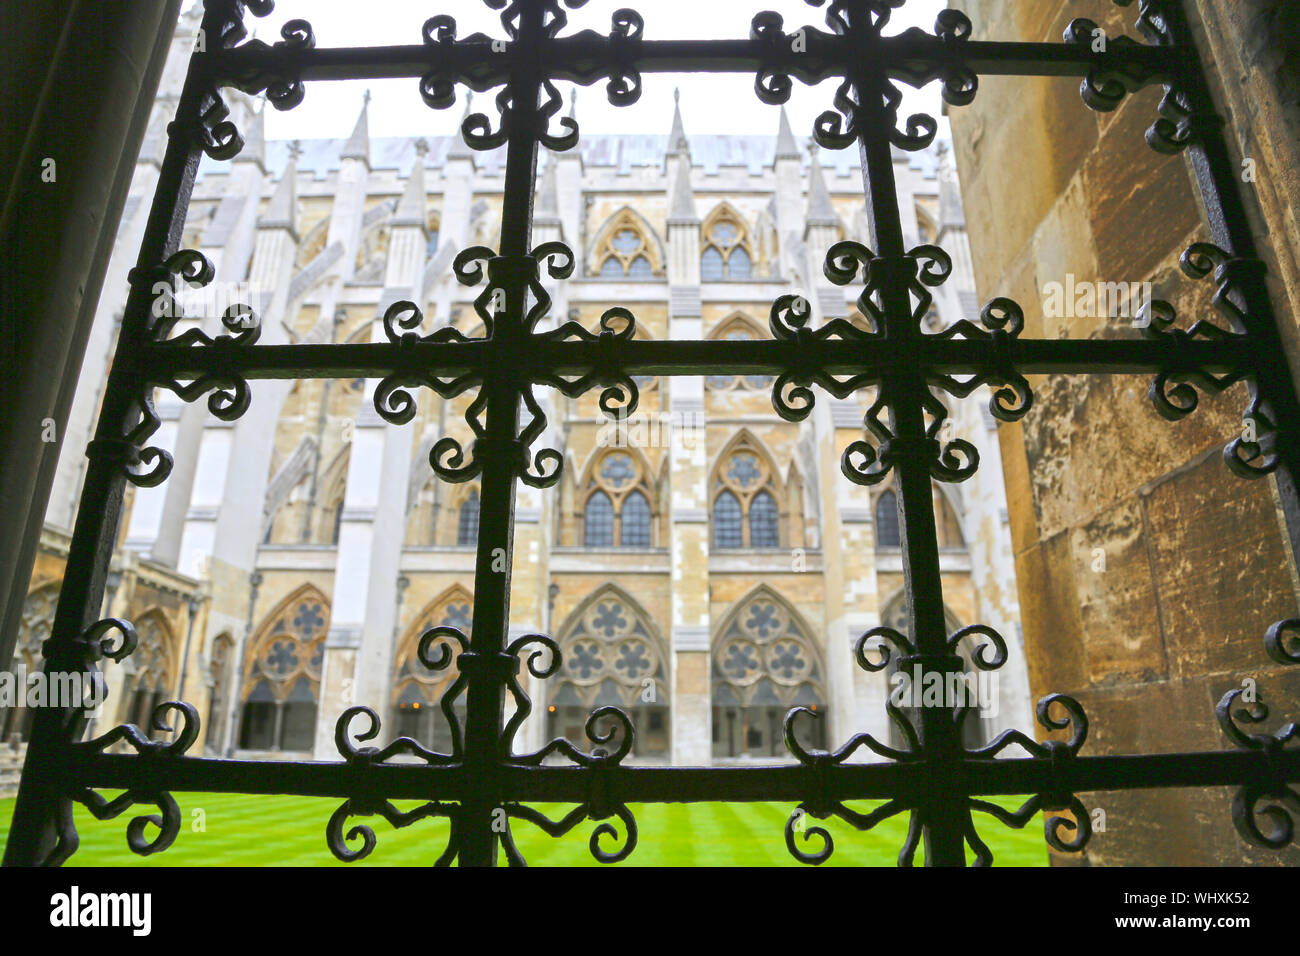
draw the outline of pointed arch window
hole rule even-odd
[[[239,730],[239,747],[246,750],[311,750],[313,743],[329,613],[328,601],[317,590],[308,586],[300,590],[280,605],[260,628],[249,649],[244,671],[244,693]]]
[[[451,754],[456,751],[453,730],[441,708],[443,698],[460,676],[455,661],[442,671],[432,671],[419,660],[418,649],[421,637],[430,629],[440,626],[454,627],[467,636],[471,633],[473,598],[463,587],[455,586],[433,600],[417,617],[400,641],[395,659],[392,701],[394,737],[405,736],[438,753]],[[461,694],[450,704],[459,726],[464,727],[465,697]]]
[[[934,489],[934,508],[936,524],[937,542],[940,549],[961,549],[966,547],[960,521],[956,510],[946,494],[936,485]]]
[[[175,643],[173,634],[161,612],[151,611],[142,616],[136,623],[138,640],[136,648],[126,660],[126,667],[129,675],[123,698],[127,709],[124,720],[148,732],[154,710],[171,697],[175,688],[173,663]]]
[[[749,234],[740,216],[730,206],[724,205],[716,210],[703,225],[701,264],[701,277],[703,281],[747,280],[752,278],[753,264],[753,252]]]
[[[628,207],[615,215],[601,232],[593,251],[592,262],[598,275],[603,278],[621,278],[649,279],[663,272],[659,253],[644,221]]]
[[[739,501],[732,492],[724,490],[716,498],[714,510],[714,546],[718,548],[743,548],[743,512]]]
[[[582,505],[583,546],[598,548],[621,547],[650,547],[654,546],[652,496],[646,464],[638,456],[625,451],[613,449],[592,463],[584,490],[585,496]]]
[[[629,596],[609,585],[584,602],[565,624],[560,641],[562,667],[554,680],[547,712],[549,736],[583,739],[583,726],[593,708],[609,705],[621,708],[631,717],[635,732],[632,752],[637,756],[667,757],[669,752],[669,696],[665,650],[647,615]],[[615,739],[604,746],[612,748],[620,743]]]
[[[896,494],[891,490],[887,490],[877,497],[875,512],[876,542],[878,547],[896,548],[901,546],[901,538]]]
[[[614,509],[610,498],[605,492],[597,490],[588,497],[584,518],[584,545],[588,547],[611,547],[613,543]]]
[[[759,491],[751,501],[749,513],[749,526],[751,546],[758,548],[779,548],[779,515],[775,499],[768,491]]]
[[[314,542],[338,544],[340,539],[351,451],[350,446],[345,446],[320,476],[320,495],[317,499],[317,512],[311,516],[316,521]]]
[[[719,461],[713,480],[713,546],[720,549],[737,548],[778,548],[781,541],[780,512],[780,489],[770,460],[752,443],[742,439]]]
[[[784,719],[791,707],[806,706],[817,712],[825,710],[824,671],[820,653],[805,622],[784,600],[764,586],[737,605],[727,617],[712,646],[713,754],[715,758],[778,757],[788,754],[783,741]],[[822,748],[824,721],[801,720],[795,727],[802,745]]]
[[[457,545],[462,546],[473,546],[477,544],[480,518],[480,501],[477,486],[470,489],[460,507],[458,515]]]

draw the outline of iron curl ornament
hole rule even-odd
[[[1259,324],[1241,304],[1243,288],[1263,281],[1265,269],[1261,260],[1235,257],[1213,243],[1201,242],[1191,244],[1179,258],[1182,272],[1196,281],[1212,276],[1216,287],[1211,303],[1228,321],[1229,331],[1205,319],[1197,319],[1186,330],[1176,327],[1176,310],[1165,300],[1151,300],[1142,315],[1142,333],[1149,340],[1171,342],[1176,356],[1200,340],[1223,345],[1223,354],[1232,360],[1227,370],[1215,373],[1187,358],[1160,370],[1149,387],[1149,396],[1158,413],[1165,419],[1177,422],[1198,408],[1199,390],[1215,396],[1237,383],[1246,380],[1249,397],[1248,406],[1242,417],[1243,431],[1222,449],[1227,468],[1241,478],[1256,479],[1275,472],[1281,461],[1280,447],[1284,439],[1273,402],[1260,386],[1259,370],[1254,367],[1260,357],[1250,347],[1252,329]]]
[[[169,128],[171,134],[185,137],[215,161],[231,160],[242,151],[245,142],[236,125],[229,119],[230,113],[218,89],[223,86],[233,86],[250,95],[265,91],[272,106],[280,110],[287,110],[301,104],[306,90],[296,70],[285,65],[296,52],[314,50],[316,39],[309,21],[297,19],[286,22],[281,31],[282,40],[272,45],[256,40],[244,42],[249,34],[243,22],[245,9],[261,19],[274,11],[274,0],[205,0],[203,17],[195,48],[194,74],[202,77],[204,86],[193,113],[179,116]],[[231,67],[228,54],[238,55],[238,67]]]
[[[374,710],[365,706],[350,706],[338,719],[335,732],[336,746],[348,765],[357,772],[358,793],[347,798],[333,813],[326,824],[326,843],[332,854],[342,862],[355,862],[369,856],[377,846],[377,838],[370,825],[360,824],[347,828],[347,821],[353,817],[380,816],[395,829],[403,829],[431,816],[449,818],[452,824],[447,847],[435,862],[435,866],[447,866],[455,859],[458,848],[458,804],[433,800],[408,811],[400,811],[389,800],[368,795],[364,783],[366,773],[395,757],[411,757],[429,766],[450,767],[460,766],[462,747],[460,729],[450,705],[463,687],[463,678],[459,678],[443,696],[442,707],[452,729],[453,754],[439,754],[427,749],[411,738],[401,736],[384,747],[358,746],[351,739],[361,742],[372,740],[380,734],[381,722]],[[450,637],[463,647],[467,645],[464,636],[453,627],[440,627],[426,633],[421,639],[419,657],[429,667],[431,661],[441,665],[431,669],[444,669],[450,662],[450,652],[433,657],[429,652],[442,641]],[[365,717],[368,726],[358,732],[351,727],[356,717]],[[360,846],[351,845],[359,839]]]
[[[231,304],[218,319],[223,332],[212,338],[200,326],[208,317],[199,317],[199,325],[171,338],[170,333],[185,316],[176,296],[180,287],[203,288],[212,282],[215,272],[210,262],[196,250],[181,250],[151,268],[136,267],[129,274],[133,297],[149,309],[145,329],[130,360],[134,371],[129,383],[132,394],[129,420],[123,423],[120,437],[100,437],[89,443],[88,456],[110,458],[131,483],[139,487],[154,487],[165,481],[174,466],[171,454],[163,448],[145,445],[162,424],[153,399],[156,387],[171,389],[182,401],[191,402],[208,393],[207,408],[215,418],[230,422],[240,417],[249,407],[251,394],[246,377],[240,373],[236,350],[254,344],[260,336],[260,320],[248,304]],[[188,349],[201,349],[211,354],[211,370],[185,381],[152,370],[151,358],[161,359],[158,365],[164,368]]]
[[[586,770],[591,780],[588,800],[555,821],[539,811],[516,802],[506,802],[500,809],[503,814],[502,846],[511,867],[527,865],[514,840],[508,820],[516,819],[531,823],[552,837],[562,837],[588,818],[599,822],[589,837],[589,850],[598,863],[616,863],[628,858],[637,845],[638,831],[635,818],[623,803],[612,798],[608,772],[632,752],[636,730],[627,714],[615,706],[600,706],[590,714],[583,728],[593,748],[585,752],[565,738],[555,738],[535,752],[520,755],[513,752],[513,740],[534,707],[519,680],[519,666],[508,666],[501,671],[514,704],[514,713],[502,732],[501,760],[513,766],[540,767],[549,760],[563,759]],[[542,681],[559,672],[563,662],[560,647],[552,638],[539,634],[527,634],[513,641],[505,650],[503,660],[525,663],[529,675]],[[616,819],[624,826],[621,847],[618,830],[609,820]],[[605,849],[602,840],[607,836],[614,841],[614,849]]]
[[[1107,112],[1115,110],[1126,96],[1155,83],[1163,83],[1164,93],[1157,108],[1158,117],[1146,131],[1145,138],[1151,149],[1164,154],[1176,154],[1203,137],[1217,133],[1224,123],[1208,102],[1200,102],[1193,94],[1182,69],[1172,64],[1156,66],[1137,58],[1123,56],[1144,46],[1126,36],[1110,38],[1097,23],[1086,18],[1075,18],[1064,31],[1064,42],[1089,48],[1097,62],[1081,81],[1080,92],[1084,103],[1093,110]],[[1139,0],[1138,30],[1152,46],[1173,46],[1177,44],[1169,0]],[[1118,6],[1129,6],[1133,0],[1113,0]]]
[[[1237,723],[1260,724],[1269,718],[1269,709],[1260,699],[1247,700],[1246,688],[1238,687],[1227,692],[1216,705],[1216,716],[1224,734],[1240,748],[1264,753],[1268,762],[1268,772],[1244,783],[1234,797],[1231,811],[1234,825],[1242,837],[1251,844],[1268,849],[1280,849],[1294,842],[1295,817],[1300,814],[1300,795],[1288,784],[1279,764],[1279,758],[1288,742],[1300,739],[1300,727],[1294,722],[1287,723],[1273,733],[1246,733]],[[1261,830],[1260,817],[1266,822],[1266,828]],[[1233,709],[1238,702],[1245,703],[1244,707]]]
[[[421,335],[425,316],[415,303],[401,300],[388,308],[382,320],[386,336],[395,346],[408,348],[417,343],[452,344],[474,356],[464,363],[466,370],[454,375],[394,373],[381,380],[374,393],[375,411],[385,420],[398,425],[412,421],[418,406],[408,388],[426,386],[446,400],[478,388],[464,415],[474,439],[468,451],[458,438],[445,435],[433,444],[429,457],[434,473],[447,482],[470,481],[482,473],[481,442],[489,440],[485,425],[487,394],[482,387],[487,376],[506,377],[527,412],[514,444],[512,456],[518,463],[517,477],[531,486],[545,489],[559,481],[564,457],[554,447],[532,451],[533,444],[546,432],[547,418],[532,389],[535,384],[547,385],[574,399],[599,386],[599,407],[611,420],[619,421],[634,413],[639,403],[639,388],[613,348],[615,343],[630,341],[636,334],[635,316],[624,307],[610,307],[602,316],[596,334],[571,320],[548,332],[535,331],[552,306],[551,295],[540,277],[543,267],[551,280],[568,279],[575,269],[575,257],[567,244],[547,241],[526,256],[507,260],[483,245],[466,248],[454,258],[453,271],[461,285],[484,286],[473,305],[485,328],[484,339],[470,339],[449,324]],[[512,373],[500,356],[503,351],[513,356],[530,339],[551,342],[582,341],[598,343],[602,349],[594,366],[576,375],[522,369]],[[525,312],[519,303],[521,288],[526,290],[532,303]]]
[[[441,695],[439,707],[450,729],[451,753],[445,754],[432,751],[410,737],[399,737],[383,747],[356,745],[378,738],[383,724],[373,708],[361,705],[348,707],[338,719],[335,730],[335,745],[345,761],[363,780],[368,772],[398,757],[398,763],[409,763],[412,759],[428,766],[456,768],[464,766],[464,736],[454,705],[466,688],[466,676],[460,671]],[[460,804],[434,800],[408,811],[400,811],[390,801],[365,794],[365,786],[359,786],[356,794],[347,798],[331,815],[326,828],[327,847],[342,862],[354,862],[369,856],[378,844],[372,828],[364,823],[347,828],[347,821],[353,817],[380,816],[395,829],[402,829],[428,818],[449,818],[451,825],[447,846],[434,865],[445,866],[454,861],[459,850],[460,822]],[[463,632],[451,625],[438,625],[423,632],[417,646],[417,660],[431,672],[448,670],[458,656],[469,651],[469,640]],[[366,726],[358,731],[352,726],[357,718],[365,718]]]
[[[114,819],[137,804],[153,805],[159,813],[134,816],[127,826],[127,843],[130,850],[139,856],[148,856],[169,849],[180,832],[181,816],[179,806],[171,794],[161,787],[128,789],[110,801],[90,787],[77,788],[69,794],[71,799],[85,806],[96,819],[103,821]],[[70,744],[71,752],[78,755],[102,754],[115,744],[125,743],[142,759],[149,761],[161,771],[166,762],[182,757],[196,741],[200,730],[200,718],[194,705],[179,701],[166,701],[155,707],[150,716],[150,728],[154,732],[176,735],[172,740],[153,740],[133,724],[118,726],[94,740]],[[79,841],[69,810],[59,830],[53,858],[57,863],[66,860],[77,848]],[[167,718],[170,711],[180,716],[180,726],[174,726]],[[149,837],[149,827],[157,829],[156,835]]]

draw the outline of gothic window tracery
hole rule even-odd
[[[742,219],[730,206],[724,203],[704,222],[702,236],[701,277],[704,281],[749,280],[753,275],[753,251],[751,239]]]
[[[175,654],[175,639],[170,627],[160,611],[152,610],[141,616],[135,623],[138,640],[136,647],[123,663],[128,676],[122,699],[128,707],[121,720],[135,725],[148,732],[152,713],[160,704],[172,697],[175,690],[173,661]]]
[[[601,232],[592,257],[597,266],[596,273],[603,278],[628,278],[642,280],[649,279],[662,273],[662,264],[659,260],[658,252],[643,220],[630,209],[626,208],[617,213]]]
[[[713,709],[713,754],[717,758],[786,756],[783,740],[783,722],[790,708],[804,705],[818,712],[825,710],[824,671],[820,653],[805,622],[786,602],[769,589],[762,586],[731,611],[713,643],[712,664]],[[821,721],[801,727],[810,740],[800,742],[818,747],[824,735]]]
[[[457,585],[444,592],[427,605],[400,640],[395,657],[392,699],[394,737],[406,736],[439,753],[452,753],[451,728],[440,708],[441,699],[459,675],[455,660],[443,671],[429,670],[418,658],[419,641],[424,633],[436,626],[453,626],[468,637],[471,631],[473,599],[469,592]],[[463,694],[452,705],[460,723],[464,727],[465,699]]]
[[[249,648],[243,683],[244,696],[240,730],[240,748],[250,750],[311,750],[313,745],[321,675],[329,617],[329,603],[319,591],[308,584],[280,604],[264,624]]]
[[[610,705],[623,709],[633,719],[635,756],[668,756],[669,693],[665,654],[661,642],[642,609],[620,589],[608,584],[585,602],[568,620],[560,638],[562,665],[559,674],[553,679],[548,714],[548,735],[583,739],[583,726],[593,708]]]
[[[780,490],[775,471],[769,458],[747,437],[742,437],[718,463],[713,480],[713,543],[715,548],[775,548],[780,546]]]
[[[470,488],[460,506],[458,513],[457,544],[461,546],[473,546],[477,544],[480,518],[480,500],[477,485]]]
[[[639,457],[627,451],[616,449],[608,451],[593,463],[589,470],[582,504],[583,544],[588,547],[653,547],[652,492],[647,466]]]

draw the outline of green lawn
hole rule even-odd
[[[81,846],[69,864],[88,866],[299,866],[342,865],[326,848],[325,825],[340,801],[334,799],[230,794],[177,794],[183,821],[179,836],[169,851],[142,859],[126,847],[126,828],[133,811],[147,815],[153,808],[139,805],[111,821],[98,822],[80,804],[74,806]],[[630,805],[639,827],[639,843],[624,865],[657,866],[798,866],[784,846],[783,828],[791,807],[779,804]],[[380,817],[350,819],[349,825],[370,824],[378,841],[370,857],[351,866],[417,866],[430,864],[444,849],[449,826],[445,819],[425,819],[397,832]],[[906,812],[862,833],[835,819],[825,824],[835,840],[835,852],[825,866],[894,865],[906,833]],[[530,864],[541,866],[598,866],[586,848],[594,823],[586,820],[563,838],[553,839],[523,820],[511,822],[517,845]],[[1040,814],[1022,830],[1011,830],[984,814],[975,814],[977,830],[993,852],[995,865],[1045,866],[1048,860]],[[0,841],[6,840],[12,816],[13,799],[0,800]],[[553,820],[560,818],[564,807],[541,806]],[[202,809],[204,828],[199,832],[197,809]],[[1003,805],[1017,807],[1020,801],[1009,797]],[[861,812],[873,805],[865,803],[852,805]]]

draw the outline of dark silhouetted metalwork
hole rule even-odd
[[[44,648],[48,670],[97,673],[97,660],[130,654],[136,634],[126,621],[96,621],[127,482],[150,486],[166,479],[171,457],[146,443],[158,425],[151,392],[163,386],[229,420],[249,408],[249,378],[380,378],[374,405],[389,423],[411,420],[419,387],[447,398],[477,389],[467,416],[475,438],[468,449],[445,437],[430,452],[430,466],[445,481],[481,480],[472,634],[436,626],[420,640],[419,661],[435,671],[456,663],[459,674],[440,704],[453,731],[451,753],[435,753],[404,737],[381,749],[357,745],[380,734],[379,716],[368,707],[351,707],[336,724],[340,762],[239,761],[185,756],[200,730],[192,705],[166,702],[152,713],[152,732],[176,734],[165,744],[128,725],[85,743],[83,711],[43,708],[36,719],[5,861],[12,864],[59,864],[77,849],[73,800],[105,820],[139,802],[159,809],[128,824],[128,845],[142,855],[167,848],[181,819],[173,791],[295,793],[343,800],[324,828],[329,848],[344,861],[375,850],[375,831],[350,819],[379,816],[398,829],[432,816],[450,818],[450,838],[437,863],[522,864],[510,821],[525,821],[558,838],[591,818],[590,851],[604,863],[627,858],[640,838],[629,802],[784,801],[796,804],[784,838],[798,860],[822,863],[834,849],[827,831],[800,822],[835,815],[861,831],[904,811],[912,822],[898,861],[909,864],[922,841],[931,866],[991,862],[971,817],[974,810],[1015,828],[1047,810],[1047,841],[1058,850],[1079,850],[1090,837],[1089,815],[1076,793],[1111,789],[1208,786],[1238,787],[1231,814],[1244,839],[1271,848],[1291,842],[1300,768],[1293,723],[1272,734],[1245,734],[1238,725],[1267,719],[1262,703],[1233,711],[1237,690],[1222,699],[1217,716],[1234,749],[1205,753],[1084,756],[1088,722],[1078,702],[1061,694],[1043,698],[1036,713],[1044,729],[1070,731],[1068,743],[1009,732],[974,752],[962,746],[963,708],[889,709],[904,749],[859,734],[832,753],[805,749],[795,738],[796,722],[821,718],[803,707],[788,713],[784,735],[795,764],[769,767],[671,768],[624,766],[636,728],[619,708],[599,707],[585,724],[592,750],[558,738],[531,755],[514,753],[514,734],[532,707],[520,683],[521,667],[544,679],[560,668],[559,646],[543,634],[508,642],[510,570],[516,484],[553,485],[564,462],[557,449],[533,447],[546,428],[537,386],[574,396],[599,388],[601,409],[614,418],[636,409],[638,376],[721,375],[774,376],[773,407],[789,422],[808,416],[818,387],[840,398],[869,385],[878,391],[862,437],[845,451],[841,470],[854,483],[892,482],[899,502],[909,638],[887,626],[871,629],[855,647],[858,666],[880,672],[896,652],[902,666],[943,674],[963,668],[958,642],[978,640],[974,667],[995,670],[1008,658],[1004,638],[983,625],[946,633],[931,481],[963,481],[979,464],[973,445],[939,437],[947,412],[932,388],[963,398],[981,383],[994,386],[993,415],[1014,422],[1031,408],[1030,373],[1150,374],[1152,402],[1167,419],[1193,412],[1198,393],[1247,382],[1255,440],[1233,439],[1223,451],[1231,470],[1247,478],[1276,473],[1293,545],[1300,541],[1300,411],[1226,145],[1178,1],[1140,0],[1138,25],[1147,42],[1121,38],[1094,45],[1095,24],[1077,19],[1059,43],[974,42],[966,15],[947,9],[930,32],[882,33],[898,0],[818,0],[830,32],[805,27],[798,45],[775,13],[758,13],[745,40],[653,41],[639,13],[616,10],[609,33],[564,34],[567,13],[587,0],[490,0],[510,41],[504,54],[482,33],[459,39],[451,16],[430,18],[418,44],[370,49],[321,49],[306,21],[287,23],[281,43],[245,42],[244,13],[269,14],[271,0],[205,0],[206,51],[194,54],[171,133],[99,419],[52,636]],[[615,106],[636,103],[646,72],[752,73],[762,102],[784,103],[795,82],[838,81],[831,108],[817,119],[813,136],[824,149],[859,148],[871,235],[826,249],[824,274],[837,285],[859,284],[867,332],[839,318],[813,329],[808,301],[785,295],[772,304],[771,340],[637,341],[632,313],[611,307],[595,334],[570,321],[544,334],[535,328],[551,304],[541,277],[567,278],[575,256],[563,243],[530,244],[538,149],[570,150],[580,139],[576,121],[563,116],[555,80],[604,84]],[[474,305],[486,332],[474,340],[446,327],[424,334],[418,306],[399,302],[383,316],[387,343],[259,346],[257,316],[237,306],[220,318],[228,334],[168,336],[172,322],[156,318],[154,282],[209,283],[213,267],[197,252],[177,249],[200,155],[226,160],[243,146],[219,94],[223,86],[266,95],[277,109],[293,108],[319,80],[396,78],[415,80],[430,108],[451,108],[461,87],[495,94],[496,117],[474,112],[461,128],[472,149],[507,148],[500,249],[467,248],[454,261],[459,281],[484,288]],[[931,294],[953,269],[947,253],[933,245],[905,248],[890,149],[919,150],[932,142],[938,124],[926,114],[899,120],[899,86],[940,82],[949,105],[971,103],[983,75],[1079,76],[1086,106],[1111,110],[1131,91],[1161,83],[1166,92],[1146,139],[1158,151],[1188,151],[1212,232],[1182,257],[1186,274],[1214,279],[1227,329],[1202,319],[1181,330],[1168,303],[1155,302],[1143,337],[1078,341],[1025,339],[1022,306],[1004,298],[935,335],[923,326]],[[1294,619],[1270,628],[1265,649],[1279,663],[1298,661]],[[557,822],[526,805],[531,801],[576,805]],[[1017,812],[979,797],[1030,794]],[[845,805],[858,799],[887,801],[866,815]],[[463,728],[452,705],[463,693],[468,704]],[[884,762],[848,762],[863,747]],[[403,813],[390,800],[427,801]],[[95,788],[125,790],[109,802]],[[109,753],[122,740],[135,753]]]

